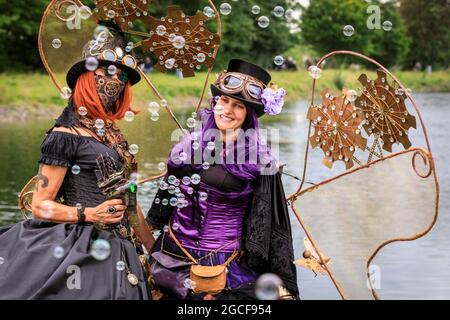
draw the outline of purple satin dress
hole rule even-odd
[[[174,235],[186,250],[203,265],[217,265],[225,263],[235,250],[239,251],[243,229],[245,214],[251,203],[253,190],[248,182],[241,191],[231,192],[204,182],[203,178],[199,185],[195,186],[194,194],[187,193],[190,186],[180,185],[180,189],[189,205],[181,209],[174,207],[170,222]],[[259,274],[248,267],[242,259],[237,258],[228,265],[227,281],[226,288],[235,289],[242,285],[256,280]],[[174,251],[180,250],[167,231],[164,243],[165,250]],[[218,252],[206,257],[210,252],[218,249]],[[206,199],[201,197],[202,192],[208,194]],[[156,246],[158,248],[162,237]],[[215,170],[224,170],[218,168]]]

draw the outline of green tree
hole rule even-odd
[[[374,29],[369,28],[367,23],[370,15],[367,11],[369,4],[359,0],[314,0],[306,10],[302,18],[302,35],[305,43],[312,45],[315,50],[322,55],[335,50],[349,50],[359,52],[377,59],[383,64],[390,66],[401,64],[409,48],[409,40],[406,34],[406,29],[398,12],[395,0],[384,3],[378,0],[372,1],[371,5],[378,5],[381,12],[381,18],[380,22],[388,20],[393,23],[393,28],[390,32],[378,27]],[[343,30],[345,25],[351,25],[354,29],[354,33],[351,37],[344,35]],[[337,61],[355,61],[351,57],[338,57]]]
[[[37,46],[38,29],[42,15],[48,2],[43,0],[34,1],[24,0],[0,0],[0,6],[1,10],[0,19],[0,72],[6,69],[15,70],[24,70],[39,68],[41,64]]]
[[[412,50],[408,58],[408,66],[412,67],[416,62],[420,62],[424,66],[429,65],[448,68],[449,64],[450,50],[450,6],[447,0],[401,0],[400,11],[403,18],[407,26],[408,33],[412,39]]]

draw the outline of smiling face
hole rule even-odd
[[[246,118],[247,114],[247,110],[244,104],[238,100],[237,100],[224,95],[218,100],[217,105],[223,106],[223,114],[214,114],[215,122],[219,130],[223,131],[230,130],[236,130],[241,128]]]

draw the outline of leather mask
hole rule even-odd
[[[104,108],[106,113],[111,112],[113,115],[115,112],[115,104],[117,100],[122,93],[125,87],[125,83],[118,79],[115,79],[111,76],[104,76],[95,74],[96,85],[96,89],[101,102]]]

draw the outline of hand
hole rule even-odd
[[[104,202],[98,206],[94,208],[88,208],[85,210],[86,218],[86,222],[96,223],[111,224],[115,224],[120,223],[123,218],[124,213],[127,207],[123,205],[123,201],[120,199],[114,199],[112,200],[108,200]],[[109,207],[114,207],[117,211],[113,214],[109,213],[108,210]]]

